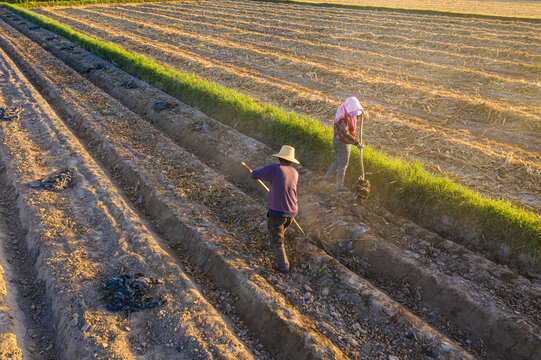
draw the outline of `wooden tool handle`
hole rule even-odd
[[[269,189],[261,180],[257,179],[258,183],[268,192],[270,191]],[[245,162],[242,162],[242,164],[251,174],[252,172],[252,171]]]
[[[306,236],[305,232],[303,230],[296,220],[297,219],[293,219],[293,223],[297,226],[298,230],[302,233],[303,236]]]
[[[360,153],[360,158],[361,176],[362,180],[365,180],[364,164],[363,157],[363,149],[361,146]],[[365,119],[361,118],[360,131],[360,137],[359,142],[361,145],[362,147],[363,126],[364,120]]]

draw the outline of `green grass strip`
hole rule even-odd
[[[6,0],[5,3],[16,4],[21,7],[26,8],[30,8],[60,6],[68,6],[87,5],[102,4],[125,3],[135,3],[158,2],[164,2],[168,0],[72,0],[74,1],[66,0],[62,0],[58,1],[54,0],[33,1],[21,0]]]
[[[541,22],[541,18],[533,17],[524,17],[500,15],[476,13],[460,12],[444,10],[410,8],[391,7],[383,6],[363,5],[339,3],[316,2],[289,0],[253,0],[257,1],[279,3],[289,3],[299,5],[304,5],[322,7],[328,7],[345,8],[363,10],[384,11],[391,12],[412,13],[432,15],[437,15],[463,17],[477,18],[501,20],[523,21],[528,22],[539,23]]]
[[[137,53],[131,52],[113,44],[101,41],[77,32],[65,25],[17,6],[4,4],[7,8],[38,25],[66,38],[133,75],[190,105],[200,109],[208,115],[227,124],[235,126],[239,131],[259,139],[277,150],[283,144],[291,144],[297,148],[300,159],[304,166],[324,172],[334,158],[332,143],[332,130],[313,117],[289,112],[275,106],[262,104],[256,100],[235,91],[187,73],[182,73]],[[436,177],[424,169],[420,163],[411,163],[390,157],[367,146],[364,151],[365,167],[371,173],[369,178],[374,187],[373,195],[386,206],[424,224],[431,223],[436,224],[445,216],[451,219],[456,233],[450,235],[457,237],[473,235],[482,241],[506,243],[513,251],[530,254],[538,263],[541,256],[541,216],[514,206],[508,202],[485,197],[458,184],[446,177]],[[358,149],[353,149],[347,180],[351,184],[355,181],[360,171],[359,154]]]

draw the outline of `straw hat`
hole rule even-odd
[[[284,160],[289,161],[296,164],[301,164],[295,158],[295,149],[291,146],[287,145],[283,145],[279,153],[272,155],[272,157],[284,159]]]

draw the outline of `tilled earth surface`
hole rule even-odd
[[[490,196],[506,199],[535,211],[541,211],[539,192],[541,187],[540,98],[540,28],[538,22],[531,22],[353,9],[324,8],[282,3],[220,0],[190,2],[100,5],[83,7],[41,8],[36,11],[84,33],[146,55],[181,71],[189,72],[238,90],[264,102],[314,116],[326,125],[330,123],[339,104],[348,96],[355,94],[371,116],[365,123],[365,139],[371,146],[410,160],[419,159],[434,174],[446,174],[456,181]]]
[[[290,229],[286,243],[295,272],[287,277],[272,271],[272,256],[266,245],[264,196],[237,166],[243,159],[253,166],[264,165],[271,149],[234,131],[139,81],[57,37],[52,43],[51,34],[5,12],[1,17],[30,35],[73,68],[67,66],[7,24],[1,24],[3,106],[23,109],[18,120],[1,122],[3,174],[4,186],[20,197],[6,197],[6,206],[20,217],[20,227],[26,231],[20,246],[29,250],[32,268],[46,285],[38,306],[52,328],[33,352],[56,351],[58,358],[79,358],[75,349],[84,349],[98,358],[356,358],[407,359],[440,358],[534,358],[540,354],[539,319],[540,284],[536,274],[519,274],[504,263],[495,262],[386,211],[370,200],[359,205],[332,194],[333,185],[300,167],[301,210],[299,221],[319,248]],[[165,279],[159,306],[128,317],[107,311],[100,294],[102,284],[112,275],[124,269]],[[25,186],[66,166],[74,169],[75,186],[55,193]],[[12,326],[17,339],[31,314],[27,311]],[[14,295],[8,303],[14,310],[18,301]],[[23,351],[30,351],[29,343],[19,341]],[[121,87],[126,80],[136,85],[131,88]],[[156,110],[157,101],[168,105]]]
[[[248,349],[231,331],[219,314],[200,294],[193,283],[167,253],[157,245],[154,238],[118,193],[102,171],[7,56],[2,53],[2,98],[8,106],[15,106],[24,109],[17,121],[2,123],[2,159],[5,165],[4,178],[5,189],[18,195],[17,200],[7,196],[7,204],[17,210],[26,234],[20,247],[30,252],[29,262],[37,275],[33,281],[20,282],[25,292],[21,295],[28,296],[31,288],[45,299],[31,305],[30,317],[36,321],[45,316],[52,317],[47,323],[55,329],[47,332],[48,326],[23,327],[24,334],[36,339],[35,344],[20,338],[30,358],[55,357],[54,352],[58,352],[58,358],[91,358],[98,354],[98,358],[127,359],[139,354],[145,354],[149,358],[179,357],[189,359],[211,357],[215,354],[229,353],[231,357],[251,358]],[[124,268],[134,273],[148,273],[165,281],[156,296],[160,299],[159,309],[154,312],[141,312],[128,317],[108,312],[103,301],[103,285],[110,276],[120,273]],[[57,169],[67,166],[74,169],[75,186],[57,192],[32,188],[28,185]],[[12,309],[22,308],[25,302],[10,303]],[[163,348],[156,353],[155,346]]]

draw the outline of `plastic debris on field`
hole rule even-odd
[[[21,112],[23,111],[23,109],[17,108],[10,108],[0,107],[0,121],[9,121],[18,120]]]
[[[93,67],[91,67],[85,70],[83,74],[86,74],[92,72],[90,71],[105,69],[104,65],[102,64],[98,64]]]
[[[207,133],[212,131],[212,128],[206,123],[202,123],[201,130],[202,132]]]
[[[366,224],[359,222],[360,223],[353,224],[349,230],[350,232],[350,238],[353,240],[359,239],[361,236],[370,230],[370,227]]]
[[[37,184],[30,185],[31,188],[53,191],[59,191],[68,188],[72,187],[74,185],[73,172],[71,169],[65,169],[56,172],[49,177],[44,179],[40,179]]]
[[[164,102],[155,102],[153,106],[154,111],[158,111],[156,112],[162,111],[166,109],[167,109],[167,104]]]
[[[138,87],[134,80],[128,80],[130,81],[125,81],[121,83],[121,86],[126,88],[129,89],[133,89]]]
[[[159,112],[168,109],[172,109],[176,107],[178,105],[174,103],[162,102],[155,102],[153,106],[153,110],[157,112]]]
[[[111,311],[126,311],[126,316],[129,317],[129,313],[156,307],[160,304],[150,296],[150,291],[157,285],[164,285],[163,280],[146,277],[141,274],[129,274],[124,272],[119,275],[113,276],[107,282],[104,287],[104,297],[107,304],[107,309]]]

